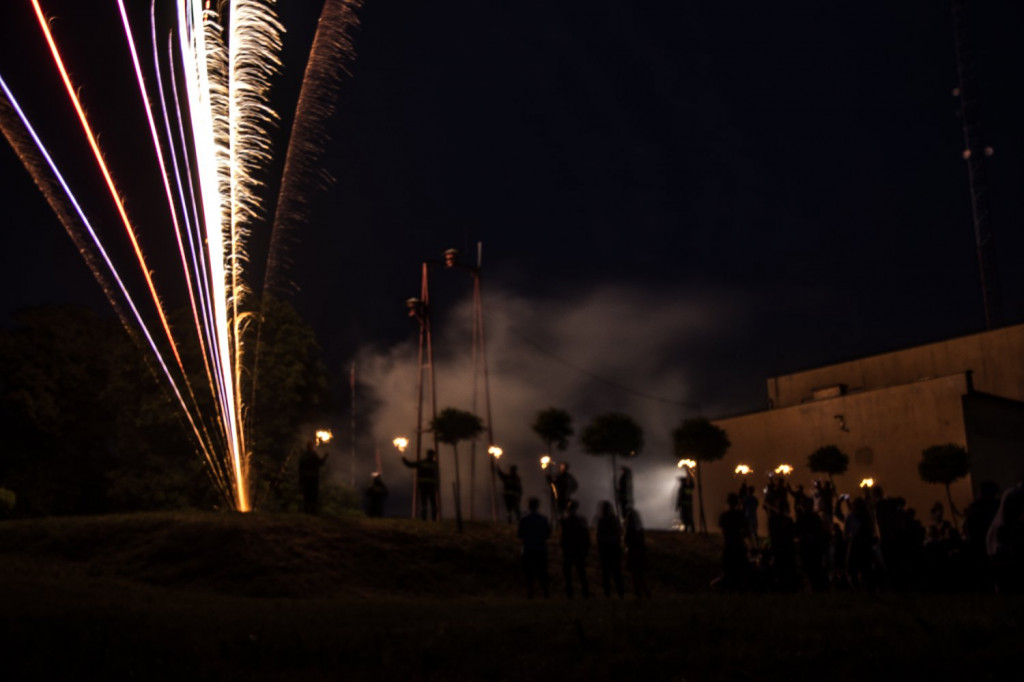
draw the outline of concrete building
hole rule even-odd
[[[967,448],[971,461],[971,474],[951,487],[955,506],[962,512],[982,481],[992,480],[1004,488],[1016,482],[1024,471],[1024,324],[773,378],[767,379],[769,410],[714,421],[728,433],[732,446],[723,461],[704,466],[702,473],[709,528],[713,529],[727,492],[738,489],[741,477],[733,473],[737,464],[744,463],[754,469],[748,480],[760,491],[767,473],[783,463],[793,466],[791,485],[803,484],[809,493],[813,475],[807,467],[807,456],[822,445],[836,445],[851,457],[849,470],[835,481],[840,492],[857,493],[861,479],[873,478],[891,495],[904,497],[926,524],[928,512],[936,500],[947,504],[944,486],[921,482],[917,468],[924,448],[953,442]]]

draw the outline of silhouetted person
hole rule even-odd
[[[635,508],[631,508],[626,515],[625,523],[624,538],[626,549],[626,566],[632,575],[635,594],[638,599],[645,597],[650,598],[652,594],[646,579],[648,564],[648,556],[643,526],[640,516]]]
[[[722,561],[723,575],[717,582],[724,590],[737,590],[746,588],[750,564],[747,557],[747,548],[746,541],[749,536],[749,529],[746,517],[740,506],[740,500],[737,493],[729,493],[726,499],[727,505],[726,510],[721,513],[718,524],[723,536],[723,550]]]
[[[305,449],[299,458],[298,466],[299,470],[299,480],[300,488],[303,499],[303,512],[310,514],[317,514],[319,510],[319,486],[320,472],[330,453],[325,453],[322,457],[317,453],[314,441],[308,441]]]
[[[382,517],[384,514],[384,504],[389,492],[379,473],[373,472],[371,483],[366,492],[367,498],[367,512],[369,517]]]
[[[691,476],[681,476],[678,478],[679,484],[676,503],[676,510],[678,511],[680,524],[685,532],[695,532],[695,527],[693,513],[694,482]]]
[[[997,588],[1000,592],[1011,593],[1021,592],[1022,585],[1022,572],[1024,572],[1024,476],[1018,483],[1003,493],[999,507],[987,534],[987,549],[995,567]]]
[[[600,504],[596,531],[596,535],[600,564],[603,590],[607,598],[611,596],[611,585],[614,581],[616,590],[620,598],[624,596],[624,582],[622,572],[622,528],[612,503],[604,500]]]
[[[416,488],[420,517],[425,521],[428,517],[428,509],[430,520],[437,520],[438,465],[436,451],[428,449],[424,459],[417,461],[410,461],[403,456],[402,461],[405,466],[416,470]]]
[[[572,579],[572,572],[576,572],[581,585],[581,591],[584,598],[590,597],[585,564],[590,545],[590,536],[586,521],[578,515],[578,505],[577,501],[571,501],[567,507],[566,517],[561,521],[561,544],[563,555],[563,572],[566,596],[571,599],[573,596]]]
[[[618,503],[620,512],[624,519],[632,508],[634,503],[632,470],[629,467],[623,466],[620,469],[620,475],[616,484],[616,496]]]
[[[568,505],[578,488],[577,482],[574,476],[569,473],[569,464],[565,462],[560,462],[558,469],[558,473],[552,478],[549,474],[546,478],[548,482],[552,487],[556,501],[556,507],[560,518],[564,516]]]
[[[753,486],[743,484],[740,490],[740,505],[748,524],[751,542],[753,546],[757,547],[759,543],[758,537],[759,525],[757,512],[759,505],[759,501],[755,495]]]
[[[549,589],[547,541],[551,532],[551,527],[548,519],[538,512],[540,505],[539,499],[532,497],[528,500],[528,513],[519,521],[517,537],[522,541],[522,564],[527,587],[527,598],[533,598],[535,583],[539,583],[543,594],[546,599],[549,595]]]
[[[784,591],[791,591],[800,586],[796,567],[796,528],[794,520],[789,514],[781,513],[771,513],[768,520],[768,527],[770,542],[771,568],[772,578],[775,588]]]
[[[828,583],[827,554],[829,542],[829,536],[821,521],[819,514],[815,511],[813,502],[797,508],[795,528],[799,550],[801,565],[812,590],[816,592],[828,590]]]
[[[875,562],[874,548],[876,539],[873,522],[868,511],[867,502],[864,497],[851,498],[845,494],[840,497],[835,510],[836,515],[844,524],[844,536],[846,547],[845,569],[850,585],[856,588],[869,588],[873,586],[873,578],[872,573]],[[844,515],[843,508],[843,501],[849,505],[849,509]]]
[[[496,471],[503,485],[503,496],[507,513],[507,520],[509,523],[518,522],[521,518],[521,513],[522,483],[518,473],[516,465],[511,465],[509,469],[508,473],[503,472],[497,462],[495,465]]]

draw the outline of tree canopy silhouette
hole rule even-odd
[[[615,500],[615,477],[618,457],[633,458],[641,453],[644,443],[643,429],[629,415],[614,412],[595,417],[581,434],[581,442],[586,453],[594,455],[610,455],[612,466],[612,493]]]
[[[817,449],[808,456],[807,463],[811,472],[827,474],[834,489],[834,475],[841,475],[847,471],[850,459],[837,445],[826,445]]]
[[[457,446],[459,442],[476,438],[483,430],[483,424],[481,418],[472,413],[451,407],[442,410],[431,422],[431,428],[434,432],[438,441],[451,445],[453,449],[455,468],[456,485],[455,504],[456,518],[460,528],[462,523],[461,504],[461,484],[459,460]]]
[[[958,513],[951,496],[950,485],[968,474],[969,470],[969,456],[965,448],[957,444],[950,443],[942,445],[936,445],[926,448],[922,453],[922,459],[918,465],[918,471],[921,479],[926,482],[944,485],[955,525],[957,521]]]
[[[549,455],[554,445],[561,451],[567,450],[569,439],[575,433],[572,424],[572,417],[567,411],[553,407],[539,411],[531,428],[544,442]]]

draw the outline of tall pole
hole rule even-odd
[[[987,330],[999,327],[1002,323],[1000,290],[994,252],[985,159],[992,154],[992,148],[984,145],[980,117],[980,97],[974,70],[974,58],[971,39],[967,0],[952,0],[952,12],[957,62],[958,86],[953,94],[960,98],[960,116],[962,120],[965,143],[963,157],[967,166],[977,253]]]

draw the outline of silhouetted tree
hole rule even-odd
[[[615,494],[616,484],[617,457],[632,458],[641,453],[644,443],[643,429],[630,417],[622,413],[609,413],[595,417],[581,435],[581,442],[585,451],[593,455],[611,455],[612,471],[612,489],[613,499],[618,499]]]
[[[431,427],[435,434],[438,441],[453,446],[456,479],[455,502],[456,518],[460,528],[462,523],[461,506],[461,486],[459,460],[457,449],[458,442],[475,438],[483,431],[483,423],[479,417],[469,412],[450,407],[441,411],[431,422]]]
[[[569,440],[574,432],[572,425],[572,417],[566,410],[550,407],[538,413],[532,428],[545,444],[548,455],[554,446],[563,451],[567,449]]]
[[[834,475],[841,475],[847,471],[849,463],[849,456],[843,452],[835,445],[827,445],[819,448],[809,455],[807,461],[808,467],[812,473],[826,473],[834,490]]]
[[[948,501],[955,525],[959,527],[957,519],[958,513],[951,496],[950,485],[957,480],[966,476],[969,471],[969,457],[965,447],[952,443],[932,446],[922,451],[922,459],[918,465],[919,474],[922,480],[929,483],[944,484]]]
[[[685,420],[673,433],[674,453],[677,459],[689,458],[697,461],[696,475],[701,531],[707,533],[706,519],[702,491],[701,463],[716,461],[723,458],[731,444],[725,431],[705,418],[691,418]]]
[[[27,513],[82,513],[214,506],[221,503],[180,405],[158,370],[147,365],[148,352],[141,349],[116,319],[103,317],[85,308],[45,307],[18,312],[11,327],[0,331],[0,427],[5,435],[5,447],[0,448],[0,484],[16,492],[19,509]],[[272,305],[263,347],[266,354],[255,404],[246,404],[254,421],[252,434],[254,476],[274,471],[284,462],[303,422],[310,420],[325,400],[327,380],[313,332],[289,305]],[[195,336],[185,333],[192,319],[190,315],[172,315],[172,327],[181,329],[180,352],[202,414],[210,417],[216,413]],[[256,479],[253,493],[265,492]],[[206,420],[215,435],[214,419]]]

